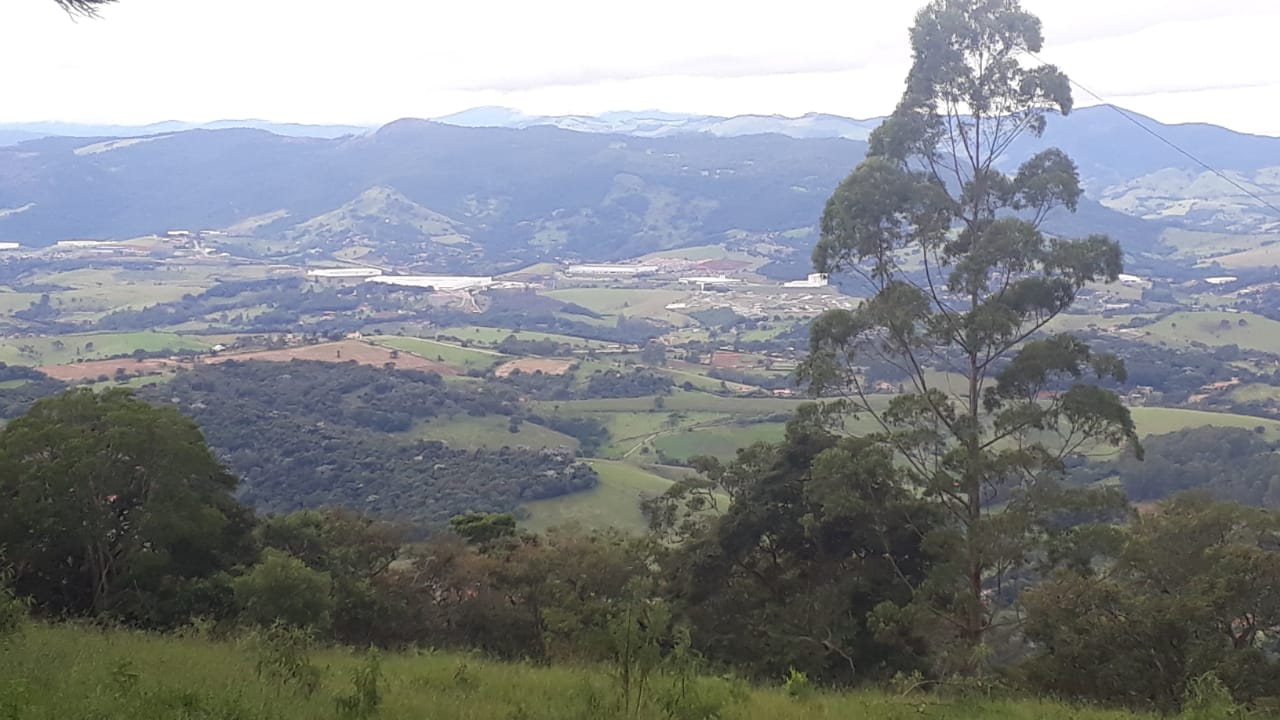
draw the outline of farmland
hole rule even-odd
[[[482,370],[491,367],[505,358],[502,354],[493,351],[476,348],[468,348],[453,344],[424,338],[389,336],[375,336],[371,340],[380,345],[441,362],[464,371],[470,369]]]
[[[591,490],[559,498],[528,503],[522,507],[528,516],[524,523],[530,530],[541,531],[561,525],[576,524],[586,528],[613,528],[640,533],[647,527],[639,505],[642,499],[660,494],[672,485],[671,481],[633,464],[606,460],[595,460],[590,463],[600,477],[599,485]]]
[[[352,362],[379,367],[388,366],[403,369],[433,372],[443,375],[452,375],[458,372],[446,364],[431,360],[409,353],[404,353],[377,345],[356,340],[346,340],[339,342],[305,345],[274,350],[219,355],[204,359],[204,362],[213,363],[232,361],[243,361],[288,362],[292,360],[314,360],[330,362]]]
[[[145,352],[198,350],[206,350],[217,341],[195,335],[164,332],[134,332],[130,333],[94,333],[51,336],[25,336],[0,338],[0,362],[16,365],[59,365],[84,360],[100,359],[120,355],[128,355],[140,350]]]
[[[563,375],[567,373],[576,365],[576,361],[550,358],[521,358],[504,363],[493,370],[496,377],[506,377],[516,372],[529,373],[541,373],[549,375]]]
[[[97,387],[137,387],[168,379],[177,368],[234,361],[314,360],[436,372],[455,387],[493,390],[506,398],[503,414],[455,415],[417,423],[400,438],[434,440],[467,451],[508,447],[573,449],[583,452],[605,472],[599,489],[530,506],[529,524],[546,528],[558,518],[617,518],[621,526],[637,528],[636,488],[658,488],[664,480],[644,467],[653,462],[680,462],[704,453],[727,459],[748,443],[781,439],[785,422],[806,399],[788,385],[804,348],[796,297],[744,271],[748,284],[722,292],[704,293],[670,282],[575,277],[531,292],[528,303],[544,313],[536,331],[518,319],[487,322],[480,293],[474,323],[452,298],[447,321],[437,323],[423,298],[400,290],[349,300],[363,290],[298,284],[303,270],[208,261],[161,263],[160,270],[129,262],[42,274],[0,289],[0,311],[13,327],[0,341],[0,362],[36,367],[53,379]],[[1114,336],[1156,347],[1216,349],[1234,346],[1249,356],[1233,356],[1222,372],[1246,375],[1217,395],[1195,389],[1191,401],[1167,407],[1134,407],[1134,417],[1143,436],[1208,425],[1257,429],[1280,442],[1276,419],[1235,412],[1228,403],[1249,403],[1260,412],[1280,401],[1280,392],[1267,376],[1280,354],[1280,321],[1232,305],[1247,297],[1202,286],[1172,292],[1186,304],[1175,309],[1145,304],[1145,290],[1132,284],[1093,286],[1094,302],[1056,320],[1051,328]],[[95,322],[114,309],[187,304],[207,290],[215,294],[199,311],[143,331],[94,332]],[[1210,238],[1172,233],[1166,239],[1170,252],[1200,258],[1271,251],[1265,238]],[[595,389],[589,379],[602,372],[632,373],[640,368],[673,381],[669,392],[620,397]],[[662,257],[759,263],[749,253],[710,246],[660,253]],[[37,305],[48,318],[86,329],[77,332],[47,331],[18,317]],[[568,428],[577,420],[594,423],[606,434],[588,445],[547,425]],[[519,282],[557,274],[557,266],[545,263],[507,276]],[[658,332],[629,339],[624,324],[651,321]],[[876,431],[873,418],[847,418],[846,433]],[[824,287],[821,302],[857,303]],[[522,296],[506,296],[503,313],[518,313]],[[930,368],[930,383],[946,389],[947,375]],[[1103,311],[1104,302],[1133,305],[1123,312]],[[657,358],[640,352],[651,342],[663,346]],[[892,394],[872,396],[885,407]],[[1205,384],[1232,379],[1216,375]],[[689,307],[666,311],[673,302]]]

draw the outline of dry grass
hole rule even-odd
[[[229,361],[252,361],[287,362],[293,360],[308,360],[332,362],[343,362],[354,361],[361,364],[382,367],[389,364],[399,369],[423,370],[446,375],[458,375],[455,369],[445,364],[403,351],[397,351],[357,340],[344,340],[336,342],[286,348],[275,350],[220,355],[203,359],[207,363],[217,363]]]
[[[578,363],[573,360],[546,358],[521,358],[504,363],[494,370],[494,374],[499,377],[506,377],[517,371],[528,374],[538,372],[548,375],[563,375],[569,372]]]

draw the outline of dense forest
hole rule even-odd
[[[257,362],[227,362],[182,373],[168,384],[145,387],[141,396],[155,403],[171,405],[195,420],[215,451],[243,481],[242,500],[262,510],[272,512],[331,506],[354,508],[433,526],[465,511],[513,511],[521,503],[587,489],[597,482],[593,470],[575,462],[572,453],[513,448],[471,451],[450,449],[440,442],[413,440],[409,432],[416,423],[433,418],[515,414],[514,396],[496,384],[448,385],[436,374],[376,368],[357,364],[295,361],[288,364]]]

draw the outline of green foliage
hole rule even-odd
[[[328,628],[335,603],[331,594],[332,578],[328,573],[311,569],[301,560],[278,550],[268,549],[263,554],[261,562],[233,581],[236,602],[242,608],[241,615],[246,622],[261,626],[281,625],[291,627],[324,630]]]
[[[1204,699],[1205,693],[1223,695],[1218,685],[1196,679],[1212,672],[1236,700],[1249,702],[1280,695],[1280,670],[1272,628],[1280,627],[1280,519],[1263,511],[1213,502],[1201,494],[1177,496],[1137,522],[1111,556],[1107,571],[1095,574],[1090,567],[1059,573],[1026,593],[1027,635],[1037,649],[1024,668],[1033,688],[1066,696],[1164,711],[1174,710],[1188,697]]]
[[[59,615],[111,616],[125,621],[154,626],[176,626],[197,613],[225,610],[228,593],[220,573],[252,558],[251,515],[232,495],[238,481],[216,461],[195,425],[170,408],[155,408],[137,399],[128,390],[113,389],[100,394],[81,388],[36,403],[28,413],[0,430],[0,492],[11,500],[0,505],[0,542],[6,562],[14,570],[13,588],[46,614]]]
[[[917,588],[916,599],[941,621],[931,635],[939,648],[956,639],[956,652],[935,654],[954,669],[977,670],[983,644],[1005,602],[989,603],[984,595],[1024,572],[1044,541],[1059,525],[1056,502],[1077,501],[1093,506],[1097,517],[1077,515],[1076,522],[1111,519],[1103,506],[1055,489],[1065,458],[1093,444],[1136,445],[1134,422],[1115,394],[1083,379],[1124,381],[1123,364],[1069,335],[1041,336],[1038,331],[1069,307],[1088,283],[1115,280],[1122,267],[1120,245],[1100,235],[1074,241],[1046,236],[1040,225],[1055,210],[1075,211],[1082,193],[1074,163],[1058,149],[1044,150],[1007,175],[999,169],[1010,146],[1024,133],[1039,137],[1051,112],[1069,113],[1072,103],[1067,78],[1053,66],[1025,66],[1025,54],[1041,50],[1041,24],[1015,1],[935,0],[919,13],[911,33],[913,60],[904,96],[894,113],[871,135],[869,155],[828,199],[812,260],[820,272],[846,271],[861,278],[876,294],[857,309],[828,311],[811,326],[810,356],[800,373],[816,393],[848,398],[829,407],[833,415],[868,414],[880,425],[874,439],[894,451],[913,490],[934,502],[950,520],[927,540],[943,559]],[[909,377],[909,392],[894,396],[887,409],[875,405],[862,366],[876,361],[894,365]],[[928,370],[958,374],[961,382],[939,384]]]
[[[509,417],[514,411],[515,396],[504,387],[445,384],[438,375],[349,364],[295,361],[290,363],[228,362],[183,373],[166,386],[146,392],[156,403],[174,404],[192,417],[246,485],[241,499],[262,510],[284,513],[307,508],[337,506],[413,521],[422,527],[439,527],[461,511],[507,512],[515,509],[521,502],[557,496],[594,487],[596,475],[589,467],[577,463],[569,450],[548,452],[511,448],[474,452],[392,434],[411,428],[415,420],[437,418],[442,422],[455,415]]]
[[[814,688],[808,676],[804,673],[793,668],[790,668],[784,680],[783,686],[787,694],[791,697],[798,700],[808,700],[812,698],[814,694]]]
[[[29,611],[26,603],[14,593],[8,582],[8,572],[0,573],[0,644],[20,632],[27,620]]]
[[[650,517],[656,529],[686,540],[673,553],[664,570],[692,631],[694,647],[713,662],[728,665],[751,677],[775,680],[793,669],[820,683],[846,685],[920,668],[925,661],[921,628],[906,611],[915,587],[926,579],[933,558],[923,542],[939,519],[935,509],[896,483],[892,458],[885,448],[863,440],[838,438],[801,417],[790,425],[785,443],[757,444],[743,451],[728,466],[704,458],[700,463],[704,476],[676,484],[660,503],[650,503]],[[733,499],[719,517],[704,514],[710,503]]]
[[[380,688],[383,678],[379,653],[375,650],[371,650],[367,653],[364,663],[352,671],[352,693],[338,697],[335,701],[338,717],[342,720],[364,720],[376,716],[384,698]]]
[[[1202,489],[1219,499],[1257,506],[1280,506],[1280,456],[1275,453],[1275,444],[1256,432],[1242,428],[1201,427],[1150,437],[1143,441],[1148,455],[1142,463],[1126,456],[1089,470],[1095,476],[1118,475],[1127,494],[1134,500],[1160,500],[1185,490]]]
[[[312,697],[320,687],[321,671],[310,661],[313,642],[312,630],[305,627],[278,622],[258,631],[253,637],[256,656],[254,666],[257,677],[270,683],[278,689],[290,689],[304,697]]]
[[[318,690],[308,697],[292,682],[283,685],[255,672],[255,650],[252,645],[62,626],[37,625],[9,645],[0,645],[0,717],[35,718],[135,718],[139,720],[312,720],[336,717],[335,697],[353,692],[352,674],[367,663],[366,656],[343,649],[313,649],[309,661],[319,674]],[[386,653],[380,660],[378,717],[393,720],[428,718],[439,720],[611,720],[613,683],[602,669],[589,666],[506,664],[441,652]],[[1138,716],[1034,700],[922,699],[901,700],[875,691],[818,694],[806,703],[793,700],[782,690],[768,687],[747,688],[730,682],[699,677],[695,690],[723,703],[719,712],[669,714],[661,699],[640,716],[645,720],[728,718],[735,720],[788,720],[792,718],[865,718],[869,720],[1022,720],[1124,720]],[[117,693],[111,671],[125,662],[137,679],[130,693]],[[452,680],[464,662],[471,682],[463,687]],[[655,688],[660,699],[676,684],[668,675]]]
[[[496,514],[482,513],[471,513],[466,515],[456,516],[450,520],[450,529],[469,544],[479,546],[489,546],[500,541],[514,537],[516,533],[516,518],[509,513]]]
[[[1179,716],[1185,720],[1230,720],[1247,716],[1244,709],[1235,703],[1228,688],[1213,673],[1206,673],[1188,683],[1183,705],[1183,711]]]

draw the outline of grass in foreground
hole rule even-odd
[[[309,695],[261,676],[254,669],[260,656],[251,641],[213,642],[194,637],[157,637],[118,631],[102,632],[77,628],[35,626],[0,647],[0,716],[28,718],[78,718],[292,720],[363,717],[445,720],[602,720],[615,716],[590,702],[610,703],[614,684],[602,670],[500,664],[465,655],[438,653],[391,654],[381,657],[376,711],[365,713],[340,712],[340,699],[355,695],[353,676],[364,663],[364,657],[341,650],[318,652],[310,658],[318,676],[314,692]],[[905,698],[879,693],[815,694],[800,700],[778,690],[746,690],[730,693],[724,681],[703,681],[735,697],[719,715],[727,720],[778,720],[794,718],[865,718],[869,720],[905,720],[909,718],[1087,720],[1117,720],[1134,717],[1126,713],[1082,710],[1048,702],[968,700],[949,702],[915,694]],[[666,716],[656,713],[637,716],[644,720]]]

